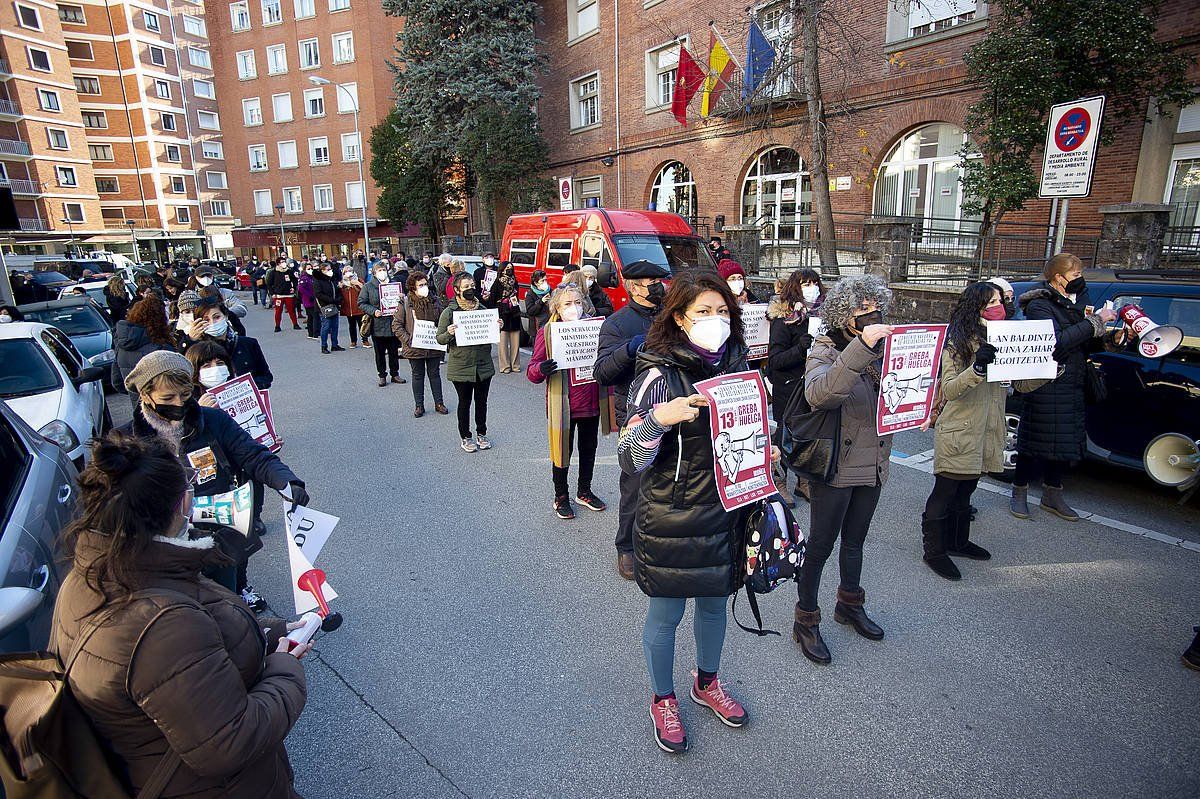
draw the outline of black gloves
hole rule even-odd
[[[996,350],[994,346],[986,342],[982,342],[975,355],[974,366],[975,370],[981,373],[986,372],[986,367],[994,361],[996,354]]]
[[[301,481],[297,480],[289,483],[291,490],[293,504],[292,507],[293,512],[297,506],[309,507],[310,497],[305,488],[305,484]]]
[[[627,353],[632,358],[636,358],[638,352],[644,343],[646,338],[645,334],[640,334],[631,338],[627,343]]]
[[[550,359],[542,362],[538,365],[539,370],[544,378],[548,377],[559,369],[555,360]]]

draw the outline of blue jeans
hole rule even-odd
[[[684,615],[687,600],[683,598],[651,597],[643,633],[643,646],[654,694],[661,697],[674,692],[673,676],[676,630]],[[697,664],[700,670],[716,673],[719,669],[726,627],[727,597],[695,597],[694,629],[697,651]]]
[[[320,332],[321,346],[324,348],[328,346],[327,340],[331,340],[331,346],[335,347],[339,346],[338,341],[338,332],[340,316],[334,316],[329,318],[321,317],[320,322]],[[314,308],[312,312],[319,315],[319,311]]]

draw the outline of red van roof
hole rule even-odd
[[[680,215],[663,212],[620,209],[593,208],[587,209],[558,211],[515,215],[509,218],[508,224],[522,227],[521,222],[535,222],[540,225],[544,218],[549,229],[577,229],[589,218],[600,221],[601,229],[609,233],[653,233],[692,236],[696,235],[690,225]]]

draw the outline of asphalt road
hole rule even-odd
[[[920,561],[919,514],[933,478],[918,467],[929,438],[902,435],[896,448],[914,460],[894,468],[869,536],[864,581],[870,611],[888,635],[872,643],[831,621],[837,576],[831,560],[821,595],[833,665],[819,668],[805,660],[789,636],[794,594],[785,587],[762,599],[765,621],[784,635],[759,639],[729,625],[722,674],[752,716],[748,727],[732,731],[685,698],[683,711],[693,750],[681,758],[661,754],[651,738],[648,683],[640,642],[646,598],[615,573],[612,541],[616,522],[615,439],[602,441],[595,490],[615,508],[565,523],[553,517],[541,388],[516,375],[496,375],[488,429],[496,448],[470,456],[459,449],[453,414],[413,419],[410,385],[376,387],[371,350],[325,354],[301,332],[272,333],[268,311],[251,310],[249,329],[261,340],[277,380],[272,395],[286,460],[307,483],[315,507],[343,519],[318,561],[341,596],[334,603],[347,619],[307,660],[309,706],[287,740],[299,792],[310,799],[406,797],[725,797],[735,795],[829,797],[1196,797],[1200,792],[1200,674],[1183,669],[1178,658],[1200,620],[1200,555],[1197,504],[1178,509],[1174,495],[1131,475],[1089,469],[1071,478],[1071,497],[1080,507],[1116,523],[1062,521],[1040,513],[1024,523],[1009,516],[1003,495],[980,490],[975,538],[995,554],[989,563],[959,561],[965,578],[954,585],[934,576]],[[281,613],[292,609],[278,503],[268,499],[266,548],[250,562],[251,580]],[[684,697],[695,649],[687,620],[680,628],[677,688]]]

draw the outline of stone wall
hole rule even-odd
[[[893,303],[887,317],[888,323],[897,324],[928,323],[944,323],[949,319],[950,311],[962,292],[960,288],[906,283],[892,283],[890,287],[893,293]]]

